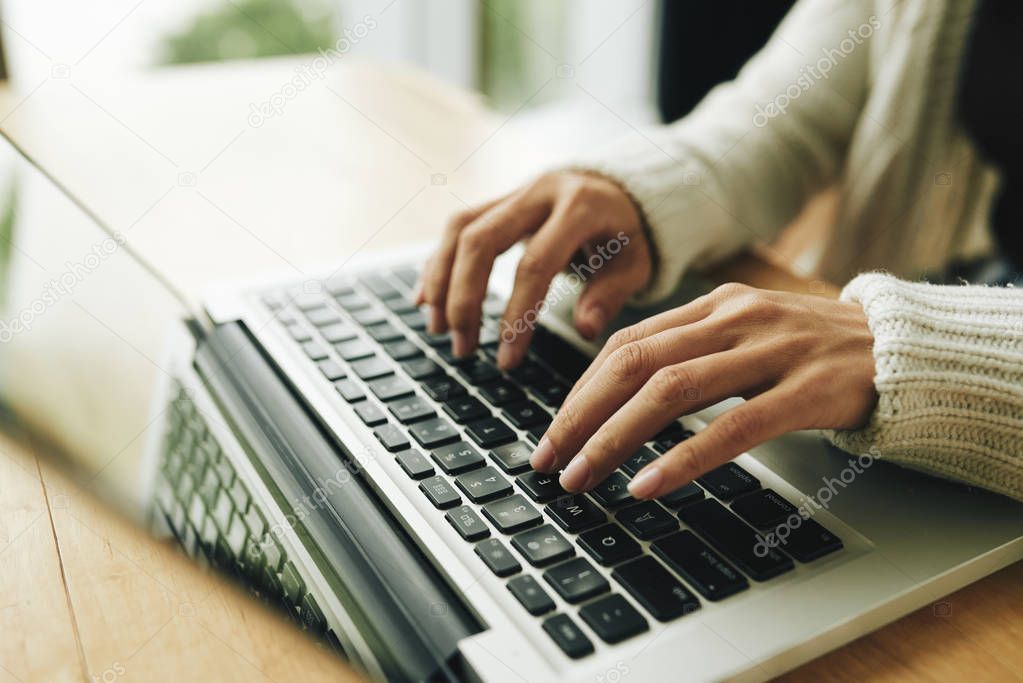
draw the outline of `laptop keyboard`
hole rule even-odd
[[[656,501],[637,501],[627,494],[627,483],[641,468],[693,434],[677,421],[659,433],[588,494],[570,494],[561,489],[555,475],[532,471],[527,460],[571,387],[590,362],[585,355],[546,329],[538,327],[524,363],[510,372],[500,372],[495,363],[502,302],[487,296],[478,352],[467,358],[454,358],[448,335],[427,333],[425,318],[409,299],[418,271],[405,267],[356,279],[331,280],[318,292],[284,289],[266,294],[261,299],[308,358],[418,487],[421,493],[495,576],[507,579],[507,589],[566,655],[576,659],[594,652],[593,642],[579,623],[610,645],[647,632],[650,618],[667,623],[700,609],[702,600],[719,601],[792,571],[797,563],[811,563],[842,548],[842,540],[813,520],[799,517],[796,507],[733,461]],[[795,514],[800,521],[785,527],[786,539],[764,544],[764,538]],[[538,569],[542,582],[523,570],[524,565]],[[558,611],[554,594],[570,607]],[[611,569],[609,579],[595,565]]]

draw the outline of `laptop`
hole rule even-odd
[[[833,449],[816,433],[795,433],[763,445],[653,503],[630,500],[624,485],[641,466],[704,427],[721,407],[677,420],[630,457],[614,475],[588,494],[568,495],[554,477],[531,471],[527,458],[570,388],[597,349],[573,335],[565,303],[547,312],[523,366],[504,374],[493,363],[500,317],[515,256],[503,260],[491,282],[479,351],[469,359],[453,358],[447,335],[432,335],[409,297],[428,247],[365,255],[306,282],[274,277],[187,294],[97,215],[6,144],[5,153],[38,210],[22,227],[6,277],[18,283],[18,254],[35,234],[35,247],[58,244],[46,232],[60,229],[60,244],[116,241],[123,269],[98,268],[72,297],[105,276],[112,308],[131,304],[140,290],[169,303],[158,363],[137,476],[146,523],[197,561],[234,578],[376,681],[474,681],[763,680],[791,669],[1023,557],[1023,506],[1009,499]],[[46,324],[58,331],[59,304],[12,341],[30,355]],[[46,209],[65,207],[57,221]],[[8,385],[4,400],[19,403]]]

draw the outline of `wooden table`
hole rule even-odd
[[[330,77],[289,103],[283,114],[251,127],[248,103],[262,101],[293,74],[296,60],[167,69],[129,82],[50,82],[32,93],[2,93],[0,124],[118,230],[131,231],[132,241],[191,294],[216,280],[279,269],[299,277],[316,272],[316,264],[342,261],[354,253],[430,236],[451,211],[513,185],[550,160],[541,134],[524,135],[515,117],[488,112],[477,98],[406,70],[347,62],[332,69]],[[226,680],[352,680],[344,666],[234,588],[203,572],[105,509],[103,504],[68,480],[49,450],[0,438],[0,559],[5,637],[0,645],[0,677],[12,680],[165,680],[191,678]],[[1023,564],[1018,564],[787,675],[787,680],[930,680],[1007,678],[1023,670]],[[120,502],[131,495],[136,473],[131,448],[147,418],[146,407],[126,403],[93,411],[85,425],[72,404],[46,402],[46,377],[34,377],[24,420],[50,430],[58,445],[75,453],[77,470],[91,486],[100,472],[110,475],[103,490]],[[76,356],[77,344],[53,343],[64,383],[86,388],[102,378],[107,395],[136,396],[153,374],[120,388],[108,372],[114,358]],[[819,287],[758,261],[745,259],[724,268],[724,276],[780,288],[819,291]]]

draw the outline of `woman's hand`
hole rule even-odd
[[[592,488],[672,420],[737,395],[748,399],[638,472],[628,490],[637,498],[654,498],[674,490],[758,444],[789,431],[813,428],[853,429],[865,423],[875,404],[873,338],[860,304],[757,289],[730,283],[684,306],[653,317],[615,334],[576,384],[530,460],[535,469],[547,472],[565,468],[559,483],[569,492]]]
[[[611,240],[617,240],[621,249],[590,277],[574,311],[574,325],[587,339],[596,336],[619,311],[629,297],[647,284],[652,272],[652,257],[637,209],[627,194],[615,183],[602,177],[572,172],[550,173],[509,195],[456,215],[448,225],[439,247],[425,268],[416,304],[429,304],[429,330],[436,333],[451,329],[453,353],[461,357],[473,351],[477,344],[488,279],[496,257],[527,236],[529,240],[515,276],[514,288],[501,323],[501,330],[516,330],[516,334],[503,334],[497,357],[498,365],[507,370],[521,362],[532,335],[532,327],[521,324],[546,296],[551,281],[582,249],[602,247]]]

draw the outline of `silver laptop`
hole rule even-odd
[[[572,334],[565,311],[556,308],[544,319],[525,365],[506,375],[495,368],[496,330],[513,258],[500,265],[487,300],[481,350],[471,359],[453,359],[446,336],[429,334],[409,295],[425,251],[379,252],[310,281],[270,280],[238,284],[202,295],[197,307],[142,255],[132,252],[130,235],[117,235],[8,148],[5,155],[33,188],[33,204],[44,208],[19,226],[29,236],[55,229],[44,207],[67,206],[58,226],[88,244],[114,238],[135,275],[112,298],[143,287],[179,304],[180,311],[160,333],[163,347],[140,476],[147,522],[198,561],[230,575],[376,680],[475,681],[761,680],[782,673],[1023,557],[1023,504],[833,449],[814,433],[793,434],[754,450],[657,502],[636,503],[623,486],[642,465],[702,428],[715,410],[681,418],[630,457],[614,476],[586,495],[567,495],[551,476],[531,472],[527,458],[571,385],[596,350]],[[18,409],[17,393],[8,388],[4,397]],[[7,278],[19,273],[16,251]]]

